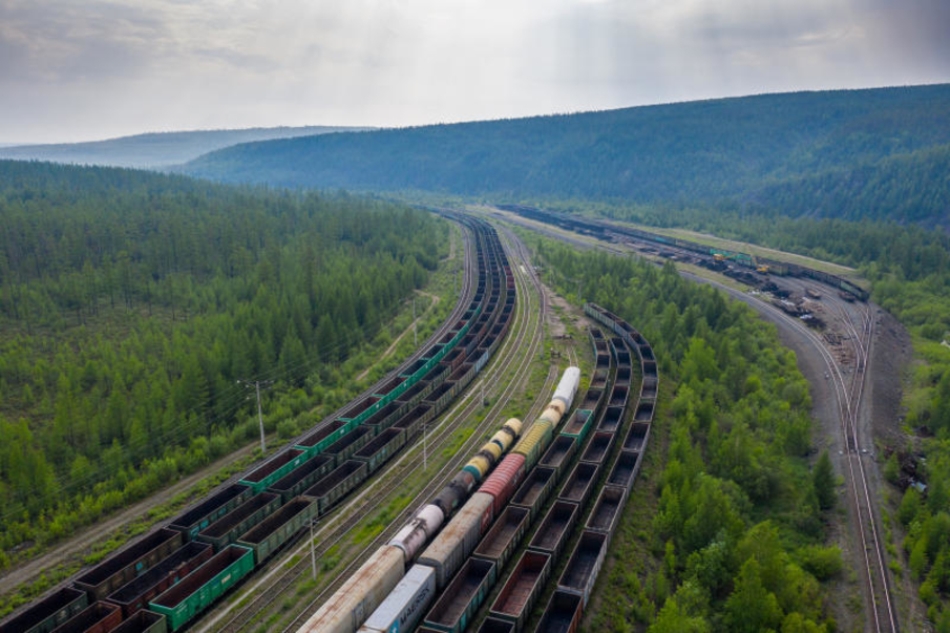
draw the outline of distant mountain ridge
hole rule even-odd
[[[149,133],[97,141],[75,143],[24,145],[0,145],[0,158],[20,160],[37,160],[53,162],[136,168],[161,168],[182,164],[209,152],[240,143],[341,132],[364,131],[372,128],[341,127],[335,126],[306,126],[302,127],[282,127],[223,130],[205,130]]]
[[[649,203],[742,205],[789,214],[828,217],[855,216],[947,226],[949,184],[940,169],[950,151],[950,84],[912,87],[775,94],[622,109],[611,111],[375,131],[356,135],[335,135],[268,141],[234,146],[204,155],[183,167],[186,174],[231,182],[264,182],[279,186],[333,188],[380,191],[419,190],[510,199],[573,198]]]

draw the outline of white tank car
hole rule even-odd
[[[579,385],[580,377],[580,371],[578,367],[571,366],[566,369],[556,389],[550,406],[554,406],[554,401],[558,400],[563,403],[564,409],[561,411],[562,415],[570,408]]]

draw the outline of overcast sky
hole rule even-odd
[[[0,142],[61,142],[106,138],[149,131],[291,125],[399,126],[590,110],[767,92],[950,82],[950,0],[0,0]]]

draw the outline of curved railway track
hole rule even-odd
[[[854,515],[860,557],[863,563],[859,571],[864,589],[867,617],[866,630],[876,633],[896,633],[899,629],[898,619],[894,605],[883,542],[880,535],[876,509],[863,457],[869,453],[863,448],[860,423],[872,340],[873,324],[869,306],[838,306],[838,315],[848,333],[854,355],[854,371],[848,376],[822,339],[798,320],[764,302],[755,302],[760,311],[768,311],[776,318],[793,325],[810,339],[825,365],[835,398],[844,450],[842,455],[849,501]],[[616,246],[604,244],[599,249],[618,254]],[[711,283],[734,295],[732,289],[697,277],[700,282]],[[569,242],[566,236],[553,232],[547,232],[552,236]]]
[[[446,485],[451,477],[470,458],[470,453],[483,443],[485,434],[496,426],[510,395],[525,382],[530,371],[531,360],[537,353],[543,337],[543,326],[547,308],[543,299],[540,306],[532,310],[532,293],[528,291],[533,284],[539,296],[543,296],[537,277],[515,273],[515,278],[519,296],[524,300],[515,315],[514,336],[509,336],[500,348],[497,360],[490,373],[504,374],[516,363],[514,379],[504,382],[504,387],[482,421],[449,461],[431,478],[429,483],[374,541],[365,548],[362,554],[337,575],[337,579],[314,598],[285,630],[293,631],[303,624],[323,601],[335,592],[372,552],[392,538],[400,527],[412,517],[418,505],[427,501]],[[448,424],[452,419],[463,421],[471,416],[482,406],[480,385],[474,382],[454,407],[441,417],[443,422],[438,426],[436,444],[444,443],[458,430],[458,425]],[[523,417],[527,419],[538,415],[544,403],[538,400]],[[557,378],[557,372],[553,370],[547,375],[544,390],[550,391]],[[392,490],[402,486],[403,478],[386,472],[386,479],[392,481]],[[419,468],[418,454],[409,470]],[[484,375],[478,382],[483,385],[492,376]],[[526,345],[528,350],[527,354],[515,354]],[[402,460],[409,460],[412,455],[406,454]],[[513,253],[508,243],[509,258]]]
[[[854,354],[854,370],[849,376],[842,370],[841,363],[829,349],[823,339],[799,320],[764,302],[758,302],[759,310],[766,311],[796,328],[810,340],[821,357],[834,393],[843,445],[842,459],[848,496],[854,515],[858,544],[861,550],[858,554],[863,564],[858,572],[862,579],[868,616],[866,629],[875,633],[896,633],[900,630],[892,595],[883,542],[880,536],[874,503],[863,457],[869,453],[860,447],[869,440],[861,438],[860,419],[873,327],[869,305],[860,309],[858,326],[854,325],[854,315],[849,309],[840,307],[838,316],[848,332]]]
[[[459,401],[425,430],[423,444],[436,451],[448,444],[463,422],[482,407],[482,393],[493,395],[494,403],[468,438],[397,517],[347,565],[336,572],[336,579],[322,590],[290,621],[283,624],[281,630],[296,630],[316,609],[375,549],[389,540],[419,505],[435,495],[465,462],[491,429],[495,427],[509,396],[524,385],[530,372],[531,361],[538,353],[542,342],[547,309],[547,301],[536,275],[522,273],[518,270],[514,275],[517,290],[522,299],[514,316],[513,333],[501,344],[496,362],[460,396]],[[194,630],[238,632],[259,626],[258,615],[271,611],[274,605],[289,597],[300,579],[312,572],[308,541],[291,551],[299,558],[293,565],[286,566],[287,554],[266,567],[269,571],[241,594],[254,596],[248,601],[236,600],[237,606],[204,619]],[[373,480],[356,496],[320,520],[325,525],[317,534],[316,556],[322,557],[339,544],[372,510],[376,509],[404,485],[405,480],[423,467],[419,459],[420,441],[415,447],[407,451]],[[505,245],[510,257],[524,257],[527,251],[519,241],[507,238]],[[514,372],[512,379],[503,381],[503,388],[486,386],[494,377]],[[558,374],[550,371],[543,390],[551,390]],[[535,403],[525,417],[538,414],[543,403]]]

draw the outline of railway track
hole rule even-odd
[[[869,306],[838,307],[839,317],[848,333],[854,355],[854,371],[848,376],[822,339],[798,320],[764,302],[756,302],[756,307],[792,325],[811,340],[827,369],[827,375],[833,390],[838,413],[840,431],[844,448],[842,457],[849,500],[853,510],[863,565],[859,573],[863,581],[868,618],[866,629],[875,633],[896,633],[899,629],[887,567],[884,544],[880,536],[879,524],[864,458],[869,452],[863,449],[860,424],[873,327]],[[604,244],[599,249],[617,253],[617,246]],[[546,231],[548,235],[567,241],[566,237],[556,232]],[[711,282],[729,292],[734,292],[724,286]],[[709,281],[697,278],[701,283]]]
[[[193,626],[194,631],[222,631],[230,633],[244,630],[256,622],[257,615],[265,611],[287,593],[311,566],[309,556],[287,569],[281,567],[280,562],[287,559],[286,555],[279,560],[272,560],[264,566],[265,573],[262,577],[255,579],[249,588],[244,590],[227,606],[212,613]],[[320,520],[326,526],[316,534],[319,544],[315,551],[316,555],[322,557],[338,544],[349,531],[357,525],[366,512],[375,507],[365,491],[361,491],[355,497],[332,511]],[[415,353],[398,367],[402,369],[412,364],[432,342],[440,339],[464,313],[474,293],[473,255],[474,238],[470,236],[465,240],[465,273],[458,303],[451,315]],[[343,413],[351,405],[347,403],[329,416],[317,428],[329,423]],[[373,393],[388,381],[387,374],[363,393]],[[303,558],[303,554],[310,554],[307,544],[295,549],[292,554]],[[378,480],[374,480],[366,489],[371,488]],[[248,594],[251,599],[243,600]],[[405,455],[397,464],[403,462]]]
[[[820,336],[796,319],[767,303],[758,302],[759,309],[766,311],[796,328],[810,339],[826,367],[828,378],[832,386],[838,411],[839,427],[844,448],[842,452],[845,480],[857,530],[860,550],[858,554],[863,564],[858,572],[863,582],[868,617],[866,629],[875,633],[897,633],[899,629],[887,568],[884,544],[880,536],[874,503],[863,458],[869,455],[868,449],[863,449],[859,423],[864,395],[864,390],[873,326],[869,306],[860,309],[859,324],[855,326],[852,313],[839,306],[838,315],[848,332],[854,354],[854,370],[849,377],[842,369],[841,364]]]
[[[860,312],[858,327],[854,324],[852,312],[845,308],[839,308],[841,318],[850,336],[855,355],[854,371],[847,389],[842,415],[843,432],[847,440],[846,462],[848,473],[848,486],[856,518],[862,549],[864,565],[863,573],[869,607],[869,623],[875,633],[888,632],[895,633],[899,630],[891,593],[883,542],[879,535],[878,524],[863,457],[869,452],[861,447],[860,420],[871,341],[872,323],[869,307],[865,305]]]
[[[540,350],[547,307],[536,276],[515,274],[516,286],[523,300],[514,317],[514,334],[501,345],[495,365],[470,387],[455,405],[425,432],[422,444],[438,451],[451,440],[461,423],[482,407],[482,396],[487,393],[497,397],[494,404],[448,463],[430,477],[430,481],[389,525],[364,548],[364,552],[336,573],[336,578],[280,629],[295,630],[311,615],[323,600],[340,586],[371,552],[390,539],[401,524],[408,520],[418,504],[432,497],[464,463],[489,430],[496,426],[509,395],[524,384],[530,371],[530,361]],[[293,564],[270,563],[267,573],[239,596],[235,607],[205,619],[196,630],[237,632],[259,626],[260,614],[272,612],[275,605],[290,597],[299,580],[311,572],[310,541],[306,540],[290,553],[299,559]],[[323,557],[343,540],[366,516],[404,487],[405,480],[422,468],[419,458],[420,450],[418,446],[407,451],[358,495],[322,519],[324,526],[317,534],[316,556]],[[485,388],[495,375],[505,374],[517,362],[513,379],[504,381],[501,391],[495,386]],[[550,390],[557,375],[551,371],[543,389]],[[509,240],[506,247],[512,257],[517,253],[517,247]],[[528,353],[514,353],[527,345]]]

